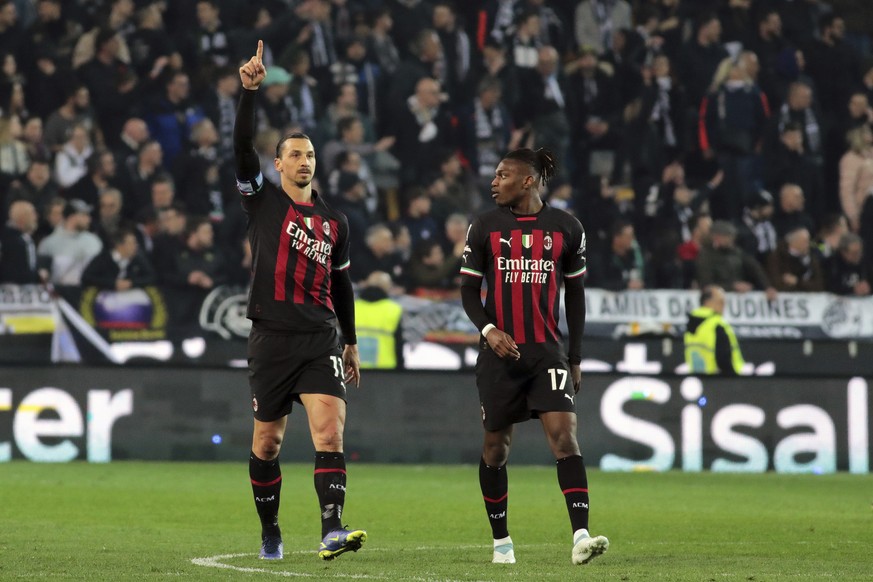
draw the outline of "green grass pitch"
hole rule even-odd
[[[514,565],[491,565],[490,532],[478,489],[477,466],[350,465],[345,521],[370,533],[363,550],[323,563],[314,555],[320,534],[311,465],[285,465],[281,515],[285,544],[286,560],[266,563],[256,559],[260,535],[247,476],[247,463],[236,464],[116,462],[108,465],[70,464],[44,465],[17,461],[0,465],[0,580],[30,579],[125,580],[158,579],[224,580],[259,579],[464,581],[469,580],[667,580],[672,581],[873,580],[873,475],[747,475],[667,473],[605,473],[591,470],[592,532],[610,537],[610,551],[590,564],[576,567],[570,563],[571,531],[553,467],[510,466],[509,524],[519,562]]]

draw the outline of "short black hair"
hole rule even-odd
[[[110,241],[113,247],[123,244],[128,236],[136,236],[135,230],[131,227],[126,226],[122,226],[113,232],[110,237]]]
[[[310,137],[304,133],[300,132],[291,132],[282,137],[279,141],[276,146],[275,157],[280,159],[281,155],[282,148],[285,142],[290,139],[305,139],[311,142],[312,141]]]

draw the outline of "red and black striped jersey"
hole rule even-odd
[[[581,223],[572,215],[544,204],[540,212],[534,215],[517,215],[507,208],[497,208],[478,215],[469,228],[460,271],[465,285],[481,286],[482,278],[486,281],[487,288],[485,304],[485,312],[497,328],[511,335],[519,347],[538,344],[556,344],[562,347],[562,335],[558,328],[560,305],[559,290],[564,280],[583,276],[586,270],[585,233]]]
[[[331,297],[331,271],[349,268],[349,250],[348,221],[344,214],[333,209],[314,190],[312,204],[296,203],[279,188],[267,180],[259,173],[253,181],[238,181],[238,189],[243,196],[242,204],[248,218],[247,231],[253,254],[253,275],[247,314],[250,319],[278,322],[284,330],[305,332],[336,325],[336,317]]]

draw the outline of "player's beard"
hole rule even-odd
[[[294,181],[295,185],[299,188],[304,188],[310,185],[312,181],[312,174],[305,179],[298,179]]]

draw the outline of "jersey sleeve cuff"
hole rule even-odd
[[[576,271],[569,273],[565,274],[563,278],[568,279],[576,278],[585,274],[587,270],[587,266],[585,266],[580,269]]]
[[[257,194],[263,186],[263,182],[264,180],[263,175],[260,171],[255,178],[251,180],[242,180],[237,177],[237,188],[241,195],[246,196],[251,196]]]
[[[350,266],[350,260],[348,260],[340,265],[333,267],[334,272],[335,271],[340,271],[348,269]]]
[[[479,278],[483,278],[483,273],[480,272],[465,266],[464,266],[459,269],[461,274],[467,275]]]

